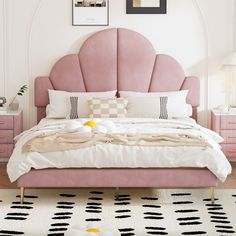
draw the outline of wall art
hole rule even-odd
[[[126,13],[129,14],[166,14],[167,3],[165,2],[168,0],[126,0]]]
[[[72,19],[72,25],[77,26],[100,26],[104,25],[105,26],[109,24],[109,0],[72,0]]]

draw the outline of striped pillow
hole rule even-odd
[[[160,97],[160,110],[159,119],[168,119],[168,113],[167,109],[168,97]]]
[[[70,96],[72,97],[69,97],[70,104],[70,108],[69,119],[77,119],[79,118],[78,111],[78,102],[79,98],[74,96]]]
[[[123,97],[168,97],[167,109],[169,118],[172,117],[188,117],[192,115],[192,109],[191,105],[186,102],[187,97],[188,93],[188,90],[182,90],[180,91],[160,92],[146,92],[148,93],[141,92],[123,91],[119,91],[120,96]],[[190,105],[190,110],[189,108]]]
[[[128,102],[127,111],[127,117],[147,118],[152,118],[165,119],[172,118],[168,113],[167,105],[168,103],[168,97],[140,97],[130,96],[132,97],[127,97]]]
[[[109,118],[126,117],[127,110],[126,109],[128,101],[124,98],[94,98],[89,100],[89,104],[91,111],[90,117],[93,118]]]

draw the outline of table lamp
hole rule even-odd
[[[228,54],[224,59],[222,63],[222,70],[231,74],[231,82],[230,86],[231,88],[228,95],[228,111],[232,111],[236,112],[236,79],[235,75],[236,71],[236,0],[234,0],[233,3],[234,4],[233,9],[233,29],[232,27],[233,35],[233,51],[229,53]]]
[[[236,111],[236,98],[235,100],[236,92],[236,84],[234,80],[236,80],[235,74],[236,72],[236,51],[232,51],[234,52],[230,52],[225,58],[222,63],[222,70],[231,74],[231,91],[229,91],[228,98],[228,109],[229,111],[234,110]]]

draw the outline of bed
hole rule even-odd
[[[118,91],[151,92],[157,92],[189,90],[187,101],[192,107],[192,118],[197,121],[197,109],[199,105],[200,90],[199,79],[190,75],[186,77],[180,65],[176,60],[169,56],[156,53],[152,45],[145,37],[138,33],[131,30],[120,28],[113,28],[97,32],[88,38],[81,47],[78,55],[74,54],[65,56],[58,61],[51,70],[50,76],[36,78],[35,83],[35,105],[37,108],[37,121],[42,120],[46,115],[45,110],[49,102],[48,93],[48,89],[53,90],[61,90],[71,92],[97,92],[117,90]],[[50,187],[62,188],[67,187],[71,188],[78,187],[146,187],[169,188],[211,188],[211,200],[214,201],[214,187],[217,186],[217,177],[210,171],[206,168],[192,168],[188,167],[180,168],[126,168],[59,168],[32,169],[17,179],[17,185],[21,190],[21,203],[23,203],[25,188],[46,188]]]

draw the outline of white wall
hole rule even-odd
[[[19,100],[24,111],[24,127],[27,128],[35,124],[36,116],[34,105],[33,83],[35,76],[48,75],[53,64],[62,56],[69,53],[77,53],[83,41],[94,32],[108,27],[89,26],[91,27],[72,26],[71,21],[71,0],[0,0],[0,48],[1,52],[0,57],[0,96],[4,95],[9,100],[17,91],[20,86],[24,84],[28,84],[30,88],[28,94]],[[204,109],[206,108],[204,90],[205,80],[209,75],[209,108],[225,103],[225,93],[226,80],[225,76],[219,69],[220,63],[224,55],[233,49],[232,35],[233,19],[233,0],[196,0],[203,12],[208,33],[209,55],[209,68],[208,75],[205,61],[206,57],[206,43],[204,35],[204,30],[197,6],[193,0],[167,0],[168,4],[168,14],[164,15],[127,15],[125,12],[125,0],[110,0],[110,23],[109,27],[124,27],[132,29],[144,34],[153,44],[157,52],[171,55],[177,59],[182,65],[186,73],[200,76],[202,85],[201,97],[202,105],[200,109],[200,121],[203,125],[207,125],[206,117],[207,113]]]

